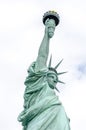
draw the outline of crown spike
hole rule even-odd
[[[65,83],[59,80],[57,81],[60,83],[65,84]]]
[[[58,87],[55,87],[55,88],[59,93],[61,92],[56,88]]]
[[[56,73],[59,75],[67,73],[68,72],[59,72],[61,73]]]
[[[57,68],[61,63],[63,60],[63,59],[53,68],[57,69]]]
[[[51,66],[52,58],[52,54],[51,54],[48,67],[49,69]]]

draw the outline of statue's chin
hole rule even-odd
[[[53,88],[54,90],[55,86],[50,84],[49,86],[52,90]]]
[[[48,83],[50,88],[53,89],[55,88],[55,85],[54,84],[49,82],[50,83]]]

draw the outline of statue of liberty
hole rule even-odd
[[[45,13],[43,17],[43,22],[45,26],[45,29],[44,36],[38,51],[38,55],[36,61],[33,62],[30,66],[28,70],[28,75],[26,78],[25,83],[24,81],[26,88],[25,87],[24,98],[24,107],[23,111],[19,114],[18,119],[18,121],[22,123],[23,129],[24,130],[70,130],[69,121],[63,106],[59,99],[54,90],[59,90],[55,87],[58,82],[62,83],[57,76],[66,72],[58,73],[57,70],[56,70],[62,61],[59,62],[55,67],[51,67],[51,57],[49,63],[48,67],[47,65],[47,62],[49,53],[50,39],[53,37],[55,29],[59,22],[59,16],[56,12],[52,11],[49,11]]]

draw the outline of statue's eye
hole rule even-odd
[[[54,80],[55,83],[58,83],[56,82],[58,81]]]
[[[55,81],[56,81],[56,77],[55,76],[51,76],[51,78]]]

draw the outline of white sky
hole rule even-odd
[[[51,40],[50,51],[50,55],[52,52],[53,58],[52,65],[55,66],[57,62],[59,62],[63,57],[64,61],[57,71],[68,71],[68,73],[60,77],[60,79],[67,83],[64,85],[58,84],[57,87],[59,88],[60,92],[59,96],[65,108],[67,114],[70,118],[71,130],[86,130],[86,100],[85,102],[86,96],[86,35],[86,0],[53,0],[55,1],[49,0],[44,1],[36,0],[14,0],[16,1],[8,0],[0,0],[0,130],[21,130],[22,128],[21,124],[17,121],[17,117],[19,113],[23,110],[23,95],[25,87],[24,85],[24,81],[27,75],[27,69],[31,63],[36,59],[38,48],[40,44],[43,37],[44,31],[44,26],[42,22],[42,17],[45,12],[49,10],[54,10],[58,12],[60,16],[60,24],[56,29],[55,36]]]

